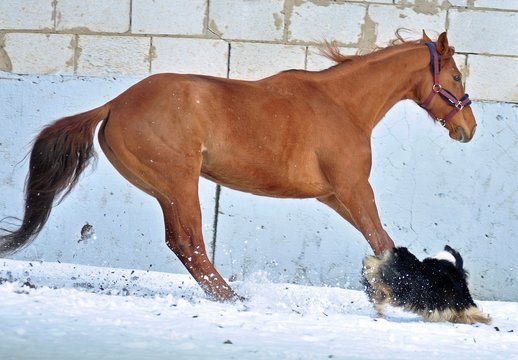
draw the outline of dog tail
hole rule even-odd
[[[467,309],[460,312],[454,320],[453,318],[453,322],[473,324],[476,323],[481,323],[489,325],[492,319],[488,314],[484,314],[480,309],[475,306],[472,306]]]
[[[435,322],[447,321],[455,323],[473,324],[478,323],[486,324],[490,324],[492,319],[489,315],[483,313],[477,306],[471,306],[463,310],[459,310],[448,308],[444,310],[426,311],[420,311],[418,312],[426,321]]]

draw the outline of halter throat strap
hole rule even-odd
[[[431,69],[433,74],[434,82],[430,93],[423,103],[421,105],[433,118],[440,122],[443,127],[451,120],[451,118],[465,107],[470,105],[471,101],[468,94],[464,94],[460,100],[455,97],[451,92],[443,88],[440,84],[439,79],[442,63],[442,57],[438,52],[436,48],[436,44],[432,42],[425,43],[429,50],[431,59]],[[429,107],[432,100],[438,93],[453,109],[448,113],[444,119],[441,119],[432,114],[430,107]]]

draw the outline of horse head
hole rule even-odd
[[[421,106],[426,109],[433,118],[441,123],[444,127],[448,129],[450,137],[461,142],[469,142],[474,135],[477,125],[473,112],[469,106],[471,102],[468,96],[464,91],[464,87],[462,83],[462,75],[457,66],[453,57],[454,53],[454,49],[449,45],[447,36],[445,32],[441,34],[436,42],[433,42],[423,30],[423,36],[421,43],[426,44],[429,49],[430,56],[430,60],[432,71],[426,71],[425,76],[418,90],[421,95],[420,100]]]

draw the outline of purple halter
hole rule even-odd
[[[434,78],[434,83],[431,91],[429,95],[421,105],[434,119],[440,122],[444,127],[451,118],[465,107],[470,105],[471,101],[468,94],[464,94],[460,100],[455,97],[452,93],[442,87],[439,82],[439,74],[441,70],[441,56],[437,51],[435,43],[430,42],[426,43],[429,49],[431,58],[431,66]],[[450,105],[454,107],[446,116],[443,120],[433,115],[429,106],[433,98],[436,94],[440,94],[443,99]]]

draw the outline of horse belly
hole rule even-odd
[[[264,196],[288,198],[311,198],[320,197],[331,193],[332,189],[320,169],[315,155],[315,160],[302,162],[296,161],[285,163],[271,161],[265,163],[255,162],[237,162],[233,159],[228,161],[220,158],[216,161],[205,161],[208,157],[205,153],[201,174],[202,176],[219,184],[236,190]]]

